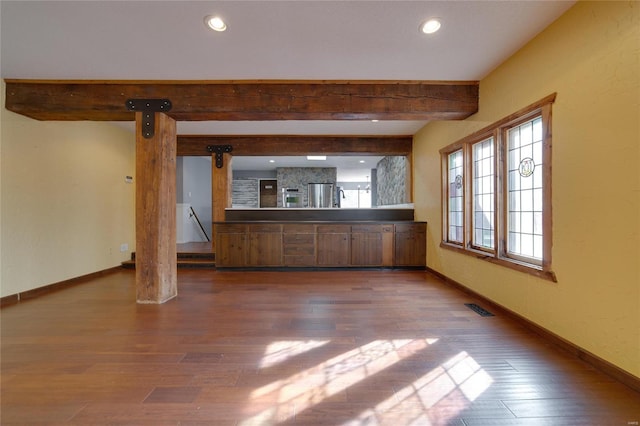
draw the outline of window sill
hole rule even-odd
[[[469,249],[465,249],[460,246],[451,243],[441,242],[440,247],[482,260],[532,275],[537,277],[543,279],[557,283],[557,277],[553,271],[546,271],[540,268],[514,261],[495,257],[486,253]]]

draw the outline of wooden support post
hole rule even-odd
[[[136,111],[136,280],[137,302],[141,304],[161,304],[177,296],[177,258],[176,235],[176,121],[163,113],[153,113],[155,122],[154,135],[150,138],[144,138],[142,130],[143,113]]]
[[[225,209],[232,206],[232,155],[228,153],[223,154],[223,164],[222,168],[216,167],[215,154],[212,157],[212,218],[213,222],[225,222]],[[213,227],[212,236],[213,251],[215,252],[215,227]]]
[[[404,203],[414,203],[414,176],[413,157],[411,153],[406,155],[406,163],[405,180],[404,178],[405,184],[405,198]]]

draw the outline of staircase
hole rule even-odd
[[[215,253],[189,252],[177,252],[177,268],[184,269],[215,269]],[[135,251],[131,255],[131,259],[126,261],[122,262],[122,267],[129,269],[135,269]]]

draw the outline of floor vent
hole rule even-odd
[[[495,315],[476,304],[470,303],[465,304],[465,306],[466,306],[477,313],[481,316],[486,317],[494,316]]]

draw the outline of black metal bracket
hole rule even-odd
[[[215,162],[216,168],[223,168],[223,154],[232,152],[233,149],[231,145],[207,145],[207,151],[211,153],[215,153],[216,157],[216,161]]]
[[[155,112],[167,112],[171,110],[172,106],[170,99],[128,99],[126,102],[126,107],[128,111],[138,112],[139,111],[143,113],[142,134],[144,138],[149,139],[154,136],[155,116]]]

